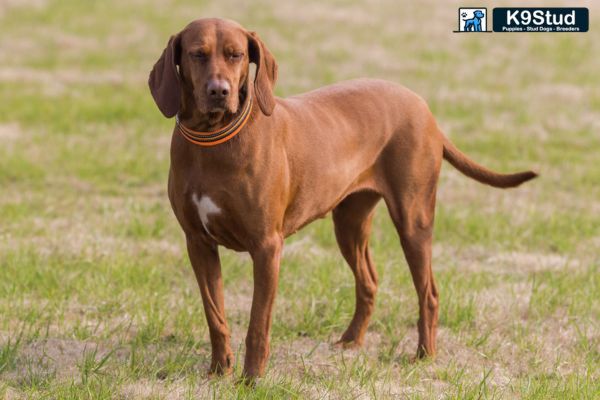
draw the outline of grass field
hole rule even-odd
[[[600,398],[600,8],[589,1],[591,24],[588,34],[454,34],[458,2],[382,2],[260,0],[240,6],[237,1],[98,1],[0,0],[0,396],[7,399],[142,398],[478,398],[577,399]],[[404,84],[426,98],[444,130],[462,150],[485,165],[501,171],[535,168],[542,177],[516,190],[502,191],[479,185],[444,164],[439,188],[433,264],[441,295],[439,353],[434,360],[410,363],[416,348],[417,299],[397,236],[382,205],[377,212],[371,244],[381,281],[374,317],[363,350],[341,351],[331,347],[349,322],[354,306],[353,277],[337,249],[330,219],[320,220],[287,240],[273,324],[271,359],[267,374],[254,390],[234,385],[234,377],[210,380],[204,375],[210,361],[209,339],[198,289],[185,251],[184,238],[172,214],[166,192],[171,121],[163,119],[147,92],[146,77],[170,36],[196,17],[227,16],[258,32],[279,61],[278,95],[285,96],[353,77],[380,77]],[[252,290],[250,257],[222,249],[226,303],[239,377]],[[524,2],[507,1],[501,4],[523,6]]]

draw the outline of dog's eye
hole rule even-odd
[[[238,53],[232,53],[229,55],[229,59],[233,61],[237,61],[241,59],[243,59],[242,58],[244,54],[240,52],[236,52]]]
[[[197,52],[190,55],[195,59],[202,61],[204,61],[208,59],[209,57],[207,53],[201,52]]]

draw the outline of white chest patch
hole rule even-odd
[[[219,214],[222,210],[207,196],[202,196],[199,200],[196,193],[193,193],[192,199],[197,208],[200,219],[203,226],[206,232],[210,235],[210,232],[208,228],[208,216],[212,214]]]

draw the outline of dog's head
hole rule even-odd
[[[484,15],[483,11],[479,10],[475,10],[473,15],[475,16],[473,17],[480,19],[484,17]]]
[[[227,112],[235,113],[240,106],[240,95],[247,94],[249,79],[249,63],[255,63],[254,94],[264,115],[271,115],[275,104],[273,90],[277,77],[277,65],[272,55],[257,35],[246,30],[238,24],[232,21],[217,19],[200,19],[191,23],[182,31],[170,38],[167,46],[151,71],[148,84],[153,97],[160,111],[167,117],[172,117],[180,110],[182,99],[190,99],[201,113]]]

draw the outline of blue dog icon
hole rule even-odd
[[[475,10],[473,13],[473,18],[469,19],[462,19],[465,21],[464,30],[465,31],[474,31],[478,32],[482,31],[481,23],[481,19],[485,16],[484,15],[483,11],[479,10]],[[462,14],[463,18],[468,14],[464,13]]]

